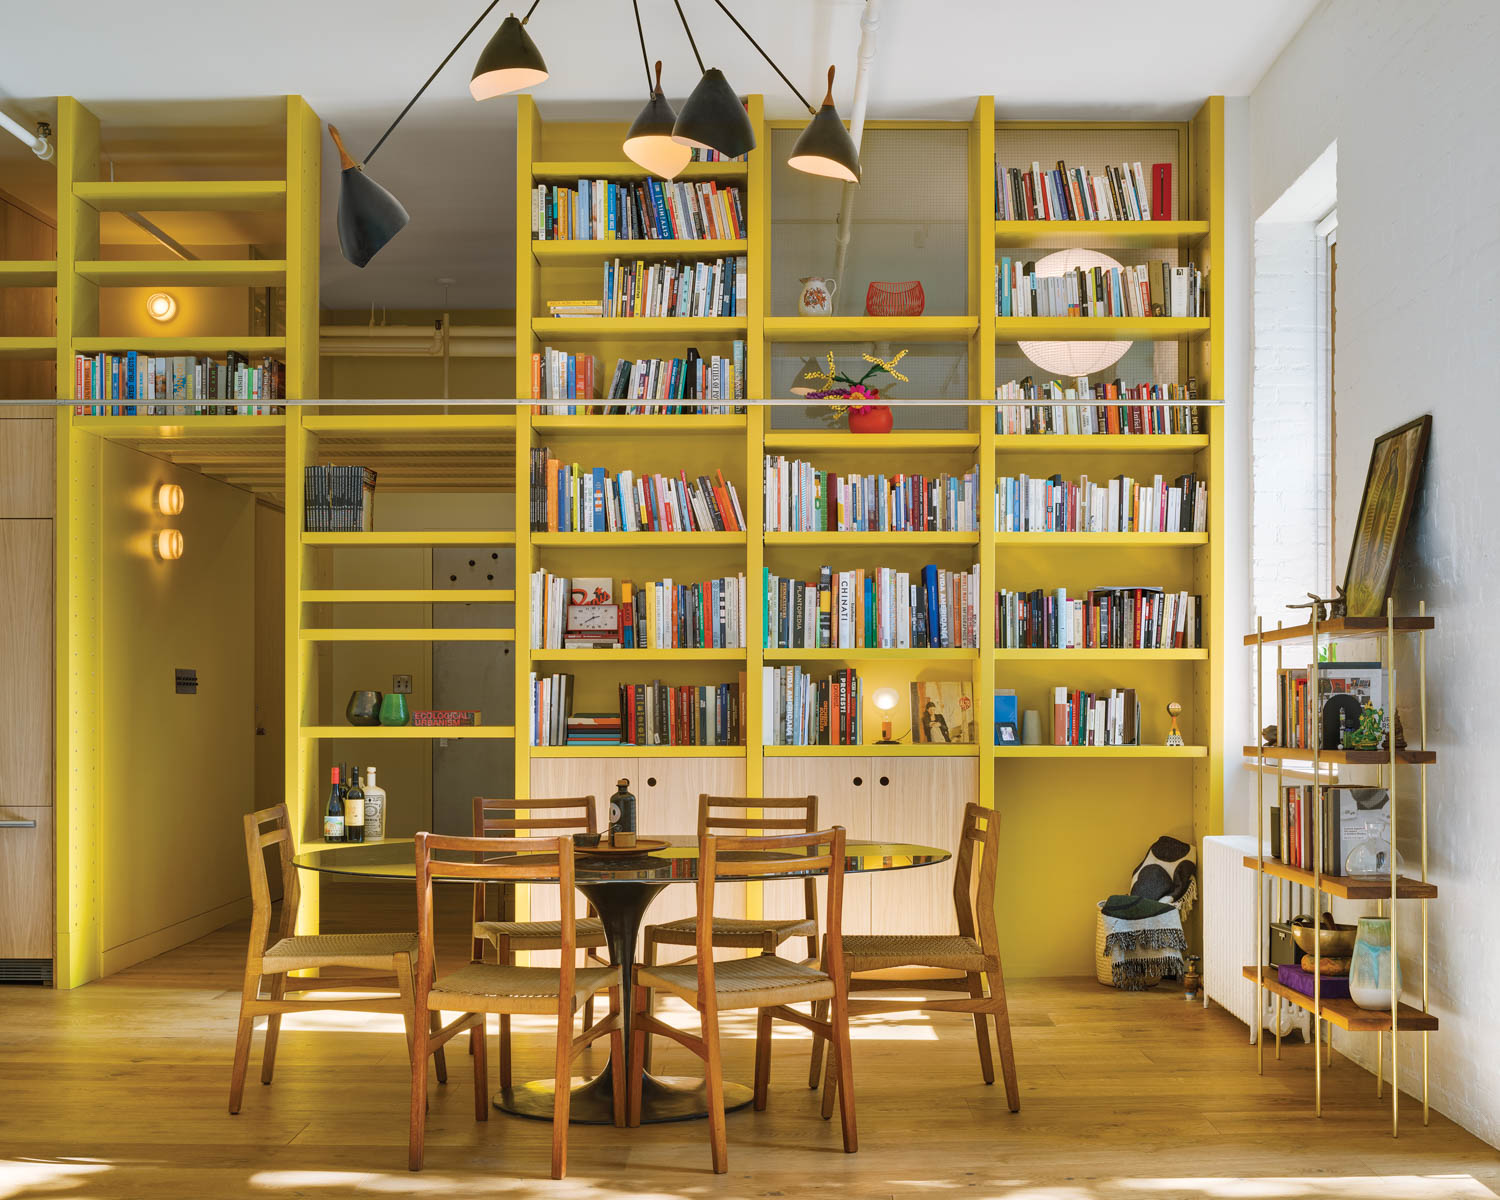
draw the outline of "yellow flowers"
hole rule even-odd
[[[806,372],[803,378],[821,381],[817,390],[829,390],[833,388],[838,374],[833,352],[829,351],[827,355],[828,368],[826,372],[815,370]]]
[[[907,349],[902,349],[889,361],[883,360],[873,355],[866,353],[862,355],[863,360],[877,366],[897,380],[908,383],[908,377],[898,372],[895,367],[908,353]],[[833,360],[830,352],[829,360],[831,368]]]

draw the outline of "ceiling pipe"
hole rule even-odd
[[[876,37],[879,20],[879,0],[866,0],[860,23],[861,35],[858,51],[856,74],[850,116],[850,135],[857,152],[862,152],[862,136],[868,99],[869,83],[877,50]],[[840,285],[835,294],[835,307],[842,303],[841,298],[847,294],[842,285],[852,230],[852,219],[856,185],[844,183],[836,235],[836,250],[833,277]]]
[[[55,155],[55,149],[48,140],[51,130],[47,122],[38,122],[36,131],[32,132],[0,111],[0,126],[28,146],[37,157],[44,161],[51,161]]]

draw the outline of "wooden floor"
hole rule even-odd
[[[1376,1102],[1372,1076],[1341,1058],[1325,1077],[1325,1117],[1311,1118],[1311,1052],[1294,1044],[1258,1078],[1244,1027],[1220,1011],[1184,1002],[1179,990],[1119,994],[1084,979],[1019,982],[1010,989],[1023,1108],[1010,1115],[1000,1086],[983,1086],[967,1019],[913,1015],[867,1019],[853,1033],[861,1151],[842,1154],[837,1122],[824,1123],[805,1081],[808,1042],[797,1028],[778,1029],[768,1111],[729,1115],[729,1175],[710,1174],[706,1126],[697,1122],[642,1128],[572,1127],[567,1180],[548,1180],[550,1126],[494,1113],[484,1125],[473,1120],[466,1058],[459,1042],[452,1081],[432,1098],[425,1172],[406,1171],[408,1070],[397,1019],[332,1013],[285,1021],[274,1086],[248,1082],[242,1115],[229,1117],[226,1102],[245,926],[235,926],[93,985],[70,992],[0,988],[0,1200],[100,1198],[495,1197],[946,1197],[952,1195],[1037,1200],[1163,1200],[1168,1197],[1494,1198],[1500,1190],[1500,1154],[1436,1114],[1424,1130],[1416,1101],[1405,1102],[1400,1140],[1389,1137],[1389,1104]],[[389,892],[350,886],[325,903],[326,927],[397,927],[413,914]],[[547,1073],[552,1032],[541,1019],[518,1018],[518,1079]],[[735,1014],[726,1019],[726,1077],[750,1081],[754,1024]],[[452,956],[464,955],[462,898],[450,891],[442,923]],[[695,1066],[675,1046],[659,1045],[657,1070],[687,1075]]]

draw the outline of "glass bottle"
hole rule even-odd
[[[331,790],[325,811],[324,826],[324,842],[341,843],[346,840],[344,795],[340,780],[340,767],[334,766],[331,771]]]

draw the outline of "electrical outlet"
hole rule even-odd
[[[393,676],[393,685],[392,692],[398,694],[412,694],[412,676],[405,674],[398,674]]]

